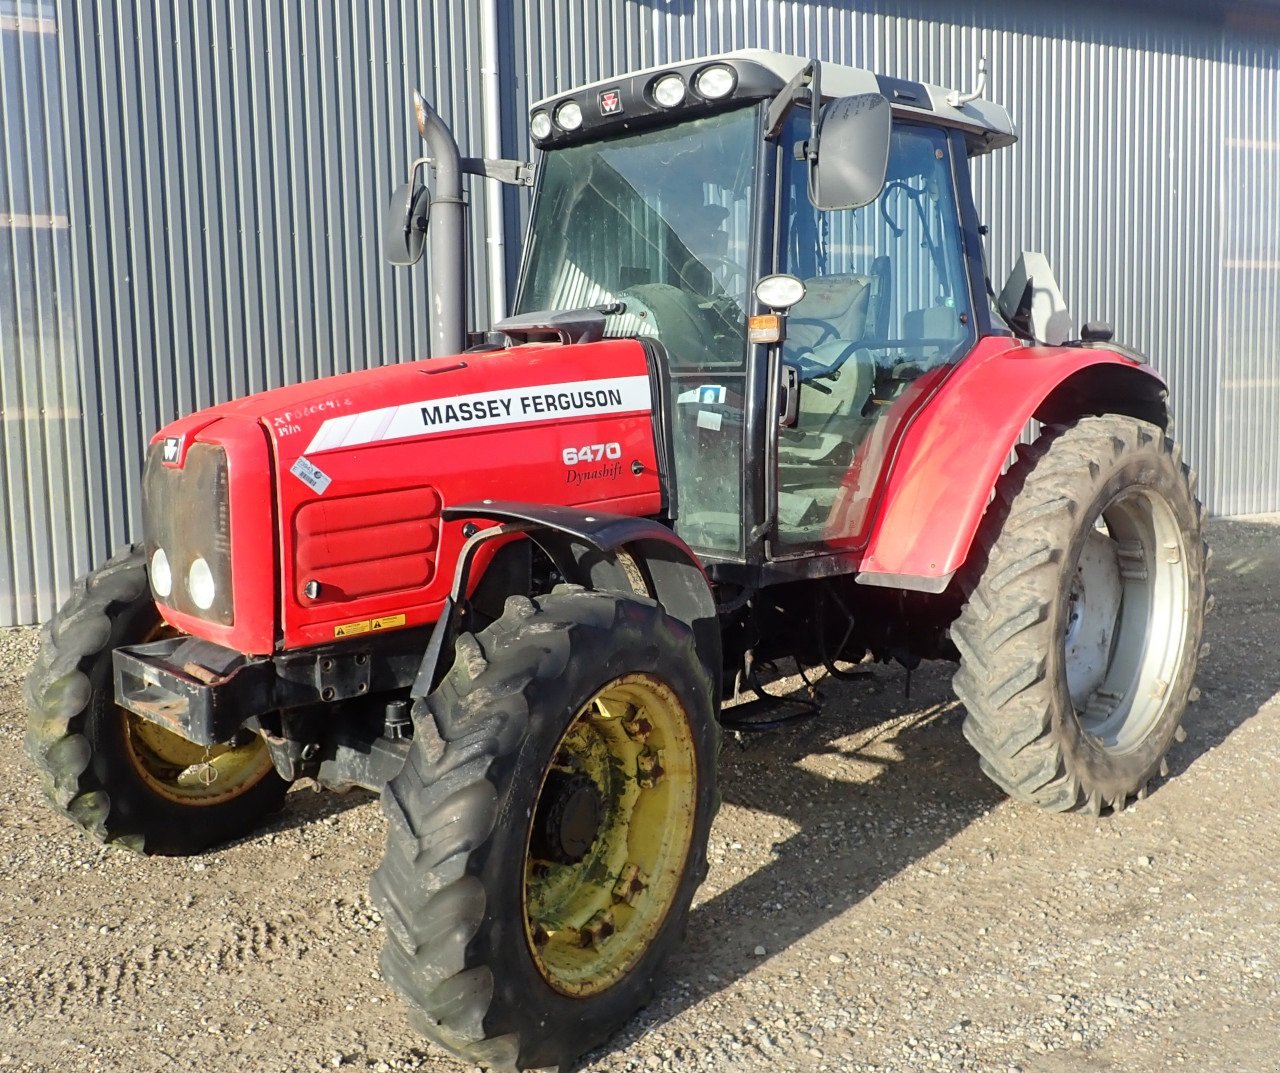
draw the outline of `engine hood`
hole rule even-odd
[[[180,469],[194,442],[223,446],[229,458],[233,576],[236,580],[236,623],[216,635],[220,644],[256,653],[306,644],[332,642],[360,632],[432,622],[449,591],[454,561],[465,538],[463,522],[443,522],[443,507],[492,498],[601,509],[630,514],[656,514],[663,503],[651,413],[657,402],[645,349],[634,340],[607,340],[585,345],[536,344],[374,369],[262,393],[204,410],[165,427],[153,440],[165,466]],[[214,639],[214,628],[184,617],[181,628]],[[240,578],[256,580],[255,594],[241,589]]]
[[[620,391],[624,399],[601,405],[618,407],[614,412],[650,407],[649,393],[637,379],[648,375],[641,347],[631,341],[607,341],[585,345],[531,344],[499,351],[486,351],[370,369],[270,390],[210,407],[168,424],[151,441],[179,437],[190,440],[202,429],[221,419],[246,420],[261,424],[284,452],[313,453],[356,444],[500,424],[531,423],[574,415],[574,402],[598,411],[594,398],[582,400],[573,395],[567,408],[545,407],[546,396],[525,398],[520,389],[556,387],[557,391]],[[415,425],[413,408],[441,402],[454,408],[442,410],[433,428],[430,414],[418,413]],[[601,357],[617,370],[618,376],[602,376]],[[398,421],[389,410],[405,408]]]

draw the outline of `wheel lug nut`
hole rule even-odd
[[[647,739],[653,728],[651,722],[642,715],[637,715],[632,718],[624,720],[623,729],[631,740],[643,743]]]
[[[637,758],[637,781],[640,786],[647,789],[657,786],[665,775],[665,770],[662,764],[662,750],[655,750],[646,748]]]
[[[629,905],[633,905],[637,896],[648,887],[648,877],[634,864],[628,864],[622,871],[613,889],[614,900]]]
[[[616,931],[616,927],[611,910],[603,910],[594,915],[580,931],[580,941],[583,948],[594,947],[599,945]]]

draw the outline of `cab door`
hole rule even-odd
[[[786,339],[776,353],[796,394],[795,419],[776,428],[776,512],[771,557],[786,558],[828,550],[852,551],[864,544],[878,489],[904,424],[920,408],[951,367],[971,350],[977,338],[970,273],[955,171],[968,163],[952,157],[964,144],[940,128],[899,121],[893,127],[886,185],[877,201],[856,210],[820,212],[808,201],[806,166],[784,153],[778,234],[778,269],[805,280],[806,296],[788,313]]]

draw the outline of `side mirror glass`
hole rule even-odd
[[[385,223],[383,241],[384,255],[391,264],[401,266],[413,265],[421,258],[429,222],[431,198],[427,187],[411,181],[399,187],[392,196]]]
[[[865,93],[833,100],[821,109],[815,132],[816,146],[810,143],[809,198],[818,210],[838,210],[859,208],[872,202],[879,196],[885,181],[890,144],[891,110],[888,100],[879,93]]]

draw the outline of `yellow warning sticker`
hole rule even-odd
[[[334,638],[343,638],[403,626],[407,622],[405,613],[339,625],[334,628]]]

